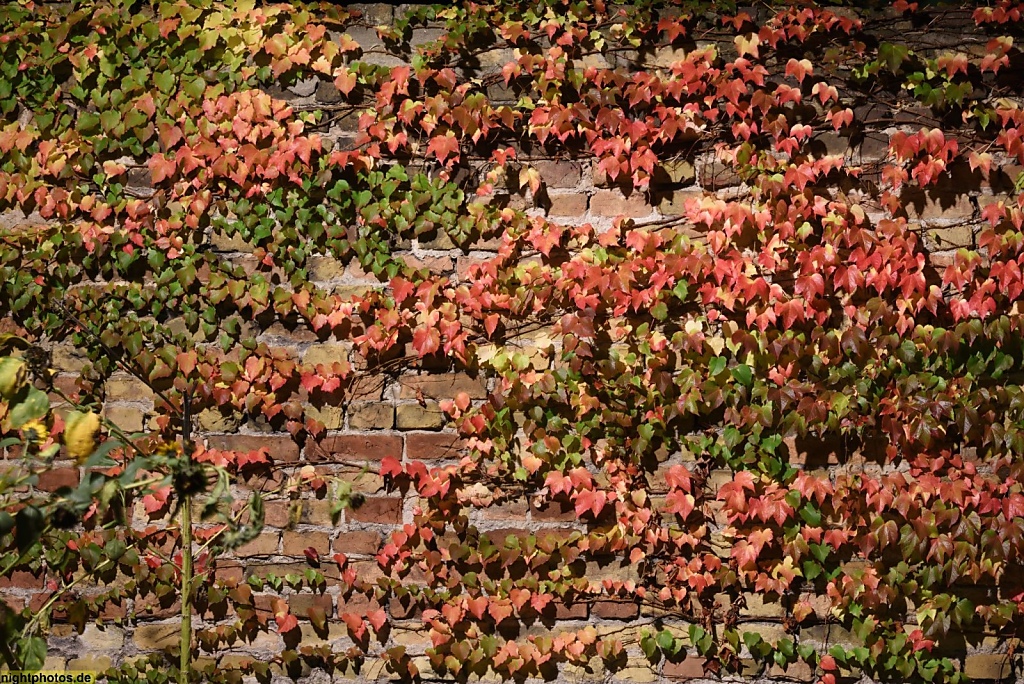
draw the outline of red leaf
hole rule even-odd
[[[380,473],[384,477],[395,477],[403,473],[403,468],[399,460],[392,456],[387,456],[382,459]]]
[[[358,615],[351,613],[342,613],[341,616],[353,638],[357,641],[362,639],[366,631],[366,628],[362,618]]]
[[[298,628],[298,622],[294,615],[287,613],[280,613],[275,616],[275,621],[278,627],[279,633],[284,634]]]
[[[467,607],[470,613],[479,620],[482,618],[488,606],[488,601],[487,597],[482,596],[474,599],[467,599]]]
[[[147,162],[152,178],[154,184],[159,183],[174,175],[176,168],[176,164],[174,160],[166,157],[159,153],[152,156]]]
[[[414,331],[412,344],[414,349],[421,357],[432,354],[440,348],[440,332],[435,328],[431,327],[421,326]]]
[[[380,609],[373,611],[368,611],[366,618],[375,631],[379,633],[387,620],[386,612],[382,609]]]
[[[176,358],[179,369],[186,376],[191,375],[197,364],[198,357],[196,351],[180,352]]]
[[[427,154],[434,154],[440,162],[444,162],[450,157],[458,158],[459,146],[459,141],[450,130],[443,135],[433,136],[427,146]]]

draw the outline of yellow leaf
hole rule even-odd
[[[81,464],[95,449],[100,426],[100,419],[97,414],[90,412],[72,412],[67,416],[64,434],[64,441],[70,456]]]

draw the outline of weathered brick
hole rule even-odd
[[[605,217],[615,217],[621,215],[631,218],[636,218],[648,216],[653,212],[653,208],[641,193],[633,191],[628,197],[619,190],[599,190],[591,197],[590,208],[592,214]]]
[[[136,599],[133,605],[133,611],[137,617],[148,619],[156,619],[160,620],[174,617],[180,615],[180,600],[176,598],[173,594],[168,594],[162,597],[158,597],[152,594],[147,595]]]
[[[454,373],[452,374],[428,374],[412,376],[407,375],[400,378],[400,399],[414,399],[418,397],[418,393],[429,399],[447,399],[454,398],[458,393],[465,392],[473,399],[483,399],[486,395],[486,387],[483,378],[475,378],[466,374]]]
[[[382,396],[385,385],[383,378],[373,375],[359,375],[354,379],[352,383],[344,387],[345,398],[350,401],[380,401]]]
[[[367,497],[360,506],[351,508],[346,510],[346,518],[353,521],[382,524],[399,524],[402,520],[402,499],[389,497]]]
[[[381,538],[378,533],[370,531],[353,531],[339,534],[333,541],[333,551],[343,553],[348,555],[353,554],[373,555],[377,553],[380,547],[381,542]]]
[[[317,607],[323,609],[327,617],[332,617],[334,608],[334,596],[323,594],[301,593],[288,596],[287,600],[291,613],[300,617],[306,617],[310,608]]]
[[[78,640],[85,649],[91,651],[108,651],[120,649],[123,645],[125,640],[124,630],[118,627],[109,625],[101,628],[94,624],[87,624],[82,633],[78,636]]]
[[[971,248],[974,244],[975,237],[972,227],[967,225],[955,225],[953,226],[932,228],[927,231],[926,235],[929,240],[934,243],[937,249],[948,249]]]
[[[806,682],[813,681],[815,678],[813,669],[805,662],[797,661],[798,662],[789,663],[785,668],[773,663],[767,674],[773,678],[783,678],[797,681]]]
[[[345,269],[345,265],[339,260],[333,257],[312,257],[310,260],[310,280],[317,282],[321,282],[339,279],[344,275]]]
[[[116,425],[122,430],[129,433],[141,432],[145,424],[145,412],[136,406],[130,406],[116,405],[112,406],[108,405],[103,408],[103,417]]]
[[[430,250],[450,250],[456,247],[455,243],[451,239],[449,235],[444,230],[439,230],[431,236],[423,235],[418,241],[419,248]]]
[[[626,666],[612,673],[613,678],[621,681],[639,684],[648,684],[657,680],[659,677],[648,661],[640,659],[628,661]]]
[[[315,443],[306,447],[306,459],[312,462],[348,460],[380,460],[388,456],[401,457],[402,451],[402,436],[375,434],[370,435],[360,434],[328,436]]]
[[[278,553],[279,539],[279,535],[275,532],[262,532],[254,539],[241,546],[235,550],[235,554],[242,557],[247,556],[272,555]]]
[[[481,518],[489,520],[520,520],[525,522],[528,509],[525,500],[520,499],[490,506],[478,509],[478,514]]]
[[[230,432],[236,430],[241,423],[242,416],[234,412],[226,412],[216,408],[202,410],[196,417],[196,421],[200,429],[205,432]]]
[[[343,427],[344,415],[343,409],[339,406],[306,406],[306,417],[320,422],[326,430],[336,430]]]
[[[87,356],[80,350],[67,343],[53,345],[51,352],[51,361],[55,369],[59,371],[64,371],[77,374],[82,370],[87,362]]]
[[[555,195],[549,196],[550,205],[548,209],[548,215],[562,217],[577,217],[585,215],[588,209],[589,202],[586,194],[581,194]]]
[[[574,507],[571,502],[564,500],[556,501],[546,500],[540,497],[535,497],[532,509],[533,519],[541,521],[552,521],[567,522],[576,520],[577,516]]]
[[[445,416],[436,403],[428,401],[426,407],[418,404],[406,404],[397,406],[396,413],[396,424],[399,429],[430,429],[441,428],[445,422]]]
[[[466,442],[456,434],[447,432],[425,433],[414,433],[406,434],[406,451],[409,458],[413,460],[428,460],[458,458],[462,451],[466,446]]]
[[[285,462],[295,462],[299,460],[299,447],[290,436],[274,435],[239,435],[211,435],[207,437],[207,443],[209,447],[214,449],[247,452],[256,451],[265,447],[274,461]]]
[[[348,350],[344,345],[327,343],[314,345],[307,348],[302,357],[303,363],[312,366],[323,364],[329,368],[334,362],[344,362],[348,360],[349,354]]]
[[[975,654],[966,657],[964,664],[964,672],[969,680],[1001,680],[1008,679],[1012,673],[1012,658],[1006,654]]]
[[[42,572],[35,574],[21,570],[14,570],[7,574],[0,577],[0,588],[41,589],[44,585],[45,579]]]
[[[395,407],[389,404],[365,402],[350,404],[348,411],[349,427],[354,430],[381,429],[390,429],[394,427],[395,419]]]
[[[66,668],[71,671],[103,672],[111,667],[112,663],[111,657],[107,655],[96,655],[90,654],[68,660]]]
[[[151,400],[153,396],[152,390],[144,383],[136,378],[126,375],[116,375],[108,379],[104,386],[106,401],[132,401]]]
[[[552,188],[574,188],[578,186],[582,176],[581,166],[575,162],[557,160],[536,162],[532,165],[540,174],[547,187]]]
[[[676,679],[696,679],[705,677],[704,671],[705,659],[697,656],[688,656],[677,662],[668,661],[664,663],[662,672],[665,677]]]
[[[357,10],[361,13],[361,17],[364,22],[373,25],[385,25],[390,24],[394,17],[392,5],[387,3],[356,3],[346,7],[350,10]]]
[[[144,650],[155,650],[171,648],[178,645],[180,636],[180,626],[176,623],[164,624],[140,625],[135,628],[132,638],[138,648]]]
[[[658,201],[658,209],[660,213],[666,216],[681,216],[686,214],[687,204],[692,199],[701,197],[703,193],[699,190],[675,190],[675,191],[660,193],[656,197]]]
[[[785,616],[786,610],[779,601],[766,601],[764,594],[754,593],[744,593],[745,606],[742,610],[743,615],[756,618],[781,618]]]
[[[553,607],[553,614],[556,620],[586,620],[589,616],[589,605],[584,602],[567,603],[557,599],[547,606],[549,610]]]
[[[946,180],[924,189],[914,186],[905,186],[900,197],[907,215],[911,219],[927,220],[940,219],[966,219],[971,218],[974,212],[974,206],[969,195],[965,193],[964,188],[955,187],[952,182]]]
[[[44,471],[39,474],[37,486],[40,490],[51,492],[63,487],[76,487],[80,481],[80,473],[78,467],[56,467],[49,470]]]
[[[628,601],[599,601],[593,605],[593,613],[597,618],[613,620],[631,620],[637,618],[639,614],[639,607],[636,603]]]
[[[315,531],[285,531],[282,537],[282,553],[288,556],[303,557],[305,549],[312,547],[322,555],[326,555],[330,547],[330,538],[327,533]]]

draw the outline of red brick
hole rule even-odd
[[[573,194],[569,195],[557,195],[549,197],[550,205],[548,211],[548,215],[562,217],[578,217],[586,214],[588,207],[588,196],[581,194]]]
[[[457,434],[440,432],[441,433],[410,433],[406,435],[406,444],[408,457],[413,460],[427,460],[456,458],[460,456],[460,451],[466,447],[466,441],[459,438]]]
[[[663,676],[676,679],[695,679],[704,677],[704,667],[705,659],[693,656],[689,656],[678,662],[665,662],[663,669]]]
[[[6,588],[11,587],[15,588],[40,589],[44,586],[44,578],[42,574],[36,575],[28,571],[16,570],[5,576],[0,576],[0,588]]]
[[[356,613],[362,615],[370,611],[380,609],[380,604],[375,600],[371,600],[366,594],[354,592],[348,596],[342,595],[338,595],[338,609],[339,613],[345,612]]]
[[[621,620],[631,620],[636,618],[639,614],[639,607],[636,603],[625,601],[599,601],[593,607],[593,612],[595,616],[602,619]]]
[[[492,520],[517,520],[523,522],[526,520],[527,508],[526,502],[520,499],[490,506],[478,509],[478,513],[483,519]]]
[[[557,600],[553,602],[555,618],[559,620],[586,620],[589,616],[589,607],[587,603],[581,602],[569,604],[562,601]]]
[[[0,602],[9,607],[13,612],[19,612],[25,608],[25,602],[23,598],[16,596],[11,596],[0,593]]]
[[[398,379],[401,387],[399,399],[418,399],[418,390],[427,399],[441,400],[454,398],[459,392],[464,392],[474,399],[483,399],[486,395],[486,388],[483,378],[474,378],[466,374],[456,373],[444,374],[407,375]]]
[[[308,531],[286,531],[283,535],[283,554],[288,556],[303,557],[305,549],[312,547],[322,555],[326,555],[330,547],[330,541],[329,536],[326,532]]]
[[[266,448],[274,461],[283,462],[296,462],[299,458],[299,447],[290,436],[272,435],[213,435],[207,437],[208,446],[213,449],[249,452]]]
[[[79,484],[80,478],[80,474],[77,467],[69,467],[59,468],[60,467],[42,472],[39,476],[37,487],[44,491],[54,491],[62,487],[67,487],[74,488]]]
[[[393,597],[389,604],[389,612],[392,618],[397,620],[417,618],[421,612],[420,606],[414,601],[412,595],[406,595],[404,598]]]
[[[402,499],[387,497],[367,497],[360,506],[351,508],[346,511],[347,520],[383,524],[400,524],[402,520]]]
[[[173,617],[180,614],[181,603],[173,594],[169,594],[162,598],[159,598],[152,594],[147,594],[146,596],[136,599],[134,603],[134,611],[136,615],[149,619],[161,619]]]
[[[307,448],[307,460],[312,461],[347,460],[380,460],[388,455],[401,459],[402,451],[402,437],[397,435],[370,435],[354,434],[329,436],[323,439]]]
[[[282,528],[288,526],[290,515],[290,510],[291,504],[287,501],[270,501],[265,504],[265,515],[264,522],[265,526],[273,528]]]
[[[381,541],[380,535],[375,532],[369,531],[355,531],[340,534],[333,542],[333,551],[347,555],[356,554],[372,555],[377,553],[379,549]]]
[[[235,550],[235,556],[248,556],[271,555],[277,553],[278,545],[278,533],[274,532],[265,532],[260,534],[254,539],[243,545]]]

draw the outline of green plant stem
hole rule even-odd
[[[182,537],[182,560],[181,571],[182,583],[180,645],[180,665],[179,680],[180,684],[187,684],[191,663],[192,619],[191,603],[192,595],[193,555],[192,542],[192,521],[191,516],[192,496],[185,496],[182,507],[180,520]]]

